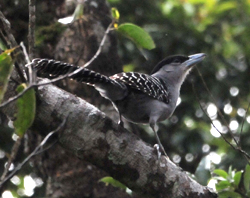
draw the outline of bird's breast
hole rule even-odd
[[[115,101],[113,102],[116,107],[124,118],[131,122],[140,123],[149,123],[150,119],[154,118],[157,122],[162,121],[168,118],[172,113],[174,109],[171,105],[172,104],[167,104],[163,102],[153,98],[145,94],[138,91],[133,91],[128,94],[123,100]]]

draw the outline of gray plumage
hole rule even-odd
[[[83,82],[94,86],[100,93],[104,97],[111,101],[119,113],[121,124],[121,115],[129,121],[137,123],[148,123],[155,133],[159,145],[166,156],[166,154],[157,134],[156,129],[156,123],[165,120],[171,116],[175,109],[181,86],[187,75],[194,65],[204,60],[205,54],[201,53],[188,56],[177,55],[168,57],[157,64],[150,75],[135,72],[119,73],[109,77],[85,68],[84,68],[79,72],[69,77],[79,82]],[[38,76],[42,76],[46,75],[53,78],[76,71],[79,67],[67,63],[63,63],[58,61],[45,59],[35,59],[31,62],[33,67],[37,72]]]

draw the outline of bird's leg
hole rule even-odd
[[[118,108],[114,102],[112,102],[112,103],[114,107],[118,113],[119,117],[118,125],[121,125],[119,126],[124,127],[124,123],[123,123],[121,114]]]
[[[118,124],[122,127],[124,127],[124,124],[122,120],[121,114],[118,110],[119,118]]]
[[[159,146],[160,147],[155,146],[155,147],[157,150],[158,157],[159,156],[161,156],[160,149],[162,151],[165,156],[167,156],[167,155],[164,148],[161,143],[161,142],[157,133],[156,126],[156,124],[154,123],[150,123],[150,126],[154,132],[154,133],[156,137],[157,142]]]
[[[160,160],[161,154],[159,146],[159,144],[155,144],[154,147],[157,152],[157,156],[158,160]]]

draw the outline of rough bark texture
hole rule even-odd
[[[144,142],[134,134],[119,126],[97,108],[83,100],[52,85],[39,87],[37,91],[37,98],[38,102],[36,118],[32,130],[41,134],[45,134],[54,129],[67,117],[67,121],[65,126],[59,136],[59,142],[62,147],[56,146],[51,149],[43,155],[41,159],[35,161],[45,169],[44,175],[48,175],[47,188],[47,196],[50,197],[113,197],[116,193],[113,189],[110,195],[105,190],[105,196],[95,196],[95,190],[100,189],[96,187],[97,183],[90,180],[88,177],[97,169],[89,164],[79,162],[74,156],[89,162],[99,168],[106,171],[108,174],[117,179],[134,191],[138,193],[143,197],[175,198],[197,198],[195,197],[213,198],[217,197],[216,193],[192,180],[182,169],[163,156],[158,160],[154,148]],[[4,113],[12,117],[14,105],[10,105],[3,109]],[[14,86],[9,86],[7,97],[13,94],[14,90]],[[88,182],[87,185],[81,181],[86,177]],[[67,155],[64,151],[69,151],[74,155]],[[119,192],[119,197],[127,197],[126,193],[122,196]],[[87,170],[81,166],[84,164],[87,166]],[[88,188],[92,181],[94,185]],[[99,176],[105,176],[101,172]],[[82,180],[78,178],[82,175]]]
[[[58,43],[55,48],[55,52],[54,57],[57,60],[63,61],[77,65],[82,66],[93,57],[97,50],[105,33],[106,29],[112,21],[110,12],[110,8],[105,0],[101,0],[97,1],[93,0],[91,1],[85,1],[84,6],[84,16],[80,19],[72,23],[68,27],[63,33],[60,38]],[[122,72],[122,64],[117,52],[117,41],[115,31],[110,31],[100,54],[93,62],[88,68],[98,72],[105,75],[109,76],[116,73]],[[64,83],[57,84],[64,89],[76,94],[80,97],[82,97],[86,100],[91,101],[91,103],[97,106],[103,105],[110,105],[110,103],[99,95],[92,87],[69,80],[65,80]]]
[[[187,176],[187,174],[179,167],[174,164],[163,156],[158,160],[154,149],[135,135],[122,128],[95,107],[81,99],[62,90],[52,85],[38,88],[38,99],[40,103],[37,110],[36,121],[33,128],[40,132],[48,132],[57,127],[60,122],[68,116],[67,122],[65,127],[60,135],[59,140],[62,147],[66,150],[70,151],[77,157],[88,161],[107,172],[112,176],[120,181],[134,191],[146,196],[170,198],[181,197],[189,198],[204,197],[208,198],[217,197],[216,194],[207,188],[202,186]],[[71,161],[67,163],[72,163],[72,173],[77,174],[74,170],[81,167],[76,167]],[[71,173],[64,173],[64,177]],[[41,128],[38,126],[44,126]],[[61,152],[64,152],[62,148]]]
[[[36,163],[38,160],[33,161],[38,169],[42,174],[40,175],[47,175],[44,180],[47,181],[47,196],[50,197],[73,197],[123,197],[125,198],[129,196],[125,192],[111,186],[106,187],[103,183],[98,182],[98,180],[107,175],[104,171],[96,168],[91,164],[78,159],[74,156],[66,154],[62,149],[57,147],[56,149],[50,150],[49,154],[45,155],[43,158],[43,163],[41,164]],[[111,22],[110,9],[105,0],[93,1],[84,1],[84,16],[80,19],[70,24],[66,30],[61,35],[55,49],[54,57],[55,59],[75,64],[80,66],[90,60],[96,52],[104,35],[106,29]],[[122,65],[118,55],[117,54],[117,42],[114,31],[111,31],[108,35],[101,53],[89,67],[89,68],[107,75],[117,73],[122,71]],[[81,97],[104,110],[108,111],[113,118],[117,115],[110,103],[99,95],[92,87],[66,79],[62,82],[57,83],[57,85],[64,89]],[[39,140],[31,134],[31,139]],[[72,166],[79,168],[72,170]],[[90,172],[89,167],[93,167]],[[40,124],[39,124],[39,126],[45,126]]]

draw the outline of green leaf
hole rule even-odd
[[[239,184],[241,179],[242,173],[243,172],[240,171],[236,172],[236,173],[234,177],[234,183],[237,188]]]
[[[228,175],[229,179],[232,179],[234,177],[234,173],[236,173],[232,170],[232,166],[230,164],[228,171]]]
[[[223,190],[231,186],[230,182],[228,181],[221,181],[217,183],[216,186],[216,190],[218,191]]]
[[[150,50],[154,48],[155,48],[155,44],[153,40],[149,34],[144,30],[140,27],[130,23],[126,23],[119,25],[117,29],[118,31],[119,32],[124,35],[130,39],[139,47],[141,47]]]
[[[105,177],[101,179],[98,181],[104,182],[106,184],[110,184],[115,187],[117,187],[121,189],[126,189],[127,187],[123,184],[111,177]]]
[[[1,54],[0,55],[0,102],[1,102],[3,98],[7,88],[9,78],[13,68],[13,61],[10,54],[11,54],[12,51],[14,51],[14,49],[10,49],[12,50],[7,50]]]
[[[17,108],[16,119],[13,124],[14,124],[16,134],[22,137],[27,130],[32,124],[34,120],[35,116],[36,101],[34,89],[30,89],[21,97],[17,100]],[[27,88],[26,84],[21,84],[16,89],[18,93],[20,93],[26,88]]]
[[[206,3],[206,0],[189,0],[188,2],[192,4],[201,4]]]
[[[235,9],[237,7],[237,3],[235,2],[222,2],[224,3],[219,3],[221,4],[217,5],[217,9],[214,9],[214,12],[218,14],[223,13],[230,10]]]
[[[217,169],[213,171],[214,173],[226,179],[227,179],[228,175],[229,174],[225,171],[221,169]]]
[[[126,72],[130,72],[135,70],[135,65],[133,64],[126,64],[128,65],[123,65],[123,71]]]
[[[111,11],[112,13],[112,17],[117,20],[119,20],[120,16],[119,11],[117,10],[118,9],[113,7]]]
[[[3,40],[0,38],[0,48],[2,51],[7,50],[7,48]]]
[[[83,15],[83,9],[84,7],[82,3],[79,3],[75,9],[75,10],[73,14],[73,21],[74,21],[81,18]]]
[[[200,184],[205,185],[207,185],[208,180],[211,178],[211,173],[208,168],[207,165],[209,163],[210,163],[208,156],[204,156],[206,157],[203,157],[198,166],[195,172],[196,182],[197,180]]]
[[[241,198],[243,197],[239,194],[235,192],[231,191],[222,191],[224,192],[219,192],[218,194],[219,196],[217,197],[222,198]]]
[[[246,192],[250,191],[250,167],[248,164],[245,169],[244,176],[244,181],[243,181]]]

